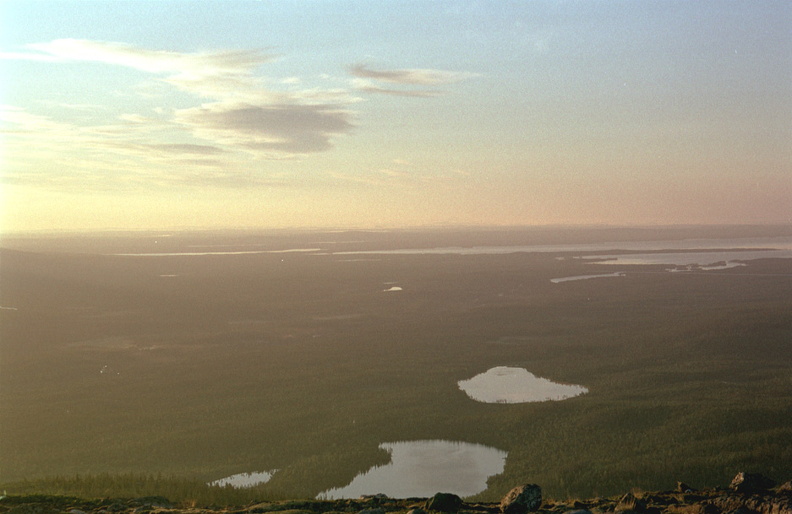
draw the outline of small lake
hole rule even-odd
[[[492,368],[467,380],[458,381],[459,388],[474,400],[486,403],[519,403],[553,401],[568,399],[588,392],[586,387],[579,385],[555,383],[545,378],[538,377],[523,368],[501,366]]]
[[[478,494],[487,488],[487,478],[503,472],[507,452],[479,444],[438,440],[421,440],[384,443],[379,446],[391,454],[391,463],[374,467],[354,478],[351,483],[344,487],[331,489],[317,496],[321,499],[357,498],[363,495],[381,493],[394,498],[429,497],[438,492],[454,493],[462,497]]]
[[[240,473],[224,478],[209,482],[208,486],[218,486],[220,487],[231,486],[235,488],[248,488],[263,484],[269,481],[275,471],[258,471],[260,472]]]

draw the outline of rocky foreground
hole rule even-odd
[[[220,507],[200,508],[188,505],[176,505],[161,497],[150,497],[131,499],[85,499],[62,496],[36,495],[0,497],[0,514],[262,514],[266,513],[289,514],[333,514],[337,513],[376,514],[398,513],[417,514],[445,513],[454,514],[525,514],[535,512],[539,514],[603,514],[607,513],[640,514],[792,514],[792,481],[778,485],[765,477],[755,474],[739,473],[727,488],[696,489],[679,481],[675,491],[649,492],[631,492],[618,497],[560,501],[543,499],[540,485],[528,484],[514,488],[498,503],[467,503],[454,494],[440,493],[431,498],[392,499],[382,495],[371,495],[352,500],[314,500],[267,502],[240,507]]]

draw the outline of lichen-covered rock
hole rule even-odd
[[[426,509],[433,511],[452,513],[458,512],[462,504],[462,500],[458,495],[450,493],[437,493],[426,502]]]
[[[538,510],[542,502],[542,496],[541,487],[535,484],[526,484],[514,488],[500,501],[500,511],[504,514],[523,514]]]

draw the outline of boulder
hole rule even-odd
[[[677,481],[676,491],[679,492],[684,493],[688,493],[695,492],[695,489],[689,485],[681,481]]]
[[[500,511],[504,514],[523,514],[538,510],[542,502],[542,494],[540,486],[533,484],[526,484],[514,488],[500,501]]]
[[[733,510],[728,512],[728,514],[757,514],[756,512],[744,506],[740,506]]]
[[[713,504],[708,502],[703,504],[703,514],[721,514],[721,510],[717,506]]]
[[[386,512],[384,508],[378,507],[379,508],[365,509],[364,509],[358,512],[358,514],[385,514]]]
[[[134,506],[140,506],[155,507],[169,509],[175,506],[166,498],[162,496],[147,496],[145,497],[139,497],[134,499],[129,502],[129,505]]]
[[[458,512],[462,504],[462,500],[458,495],[450,493],[436,493],[433,497],[427,500],[426,505],[426,509],[433,511],[452,513]]]
[[[647,506],[645,501],[636,497],[633,493],[626,493],[620,500],[615,509],[616,512],[644,512]]]
[[[740,472],[734,478],[730,484],[729,488],[739,493],[746,494],[755,494],[765,492],[774,487],[776,482],[760,474]]]

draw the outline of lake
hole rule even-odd
[[[538,377],[523,368],[499,366],[477,375],[470,379],[458,381],[459,388],[474,400],[486,403],[520,403],[564,400],[573,397],[586,393],[589,389],[579,385],[555,383],[545,378]]]
[[[271,479],[272,475],[275,471],[260,471],[258,472],[241,473],[213,481],[209,482],[208,485],[221,487],[230,486],[237,488],[250,488],[267,482]]]
[[[498,449],[478,444],[440,440],[420,440],[384,443],[379,446],[391,453],[391,462],[383,466],[376,466],[354,478],[351,483],[343,487],[327,490],[317,497],[323,499],[357,498],[363,495],[381,493],[395,498],[429,497],[438,492],[453,493],[463,497],[475,495],[487,489],[487,478],[503,472],[507,453]]]

